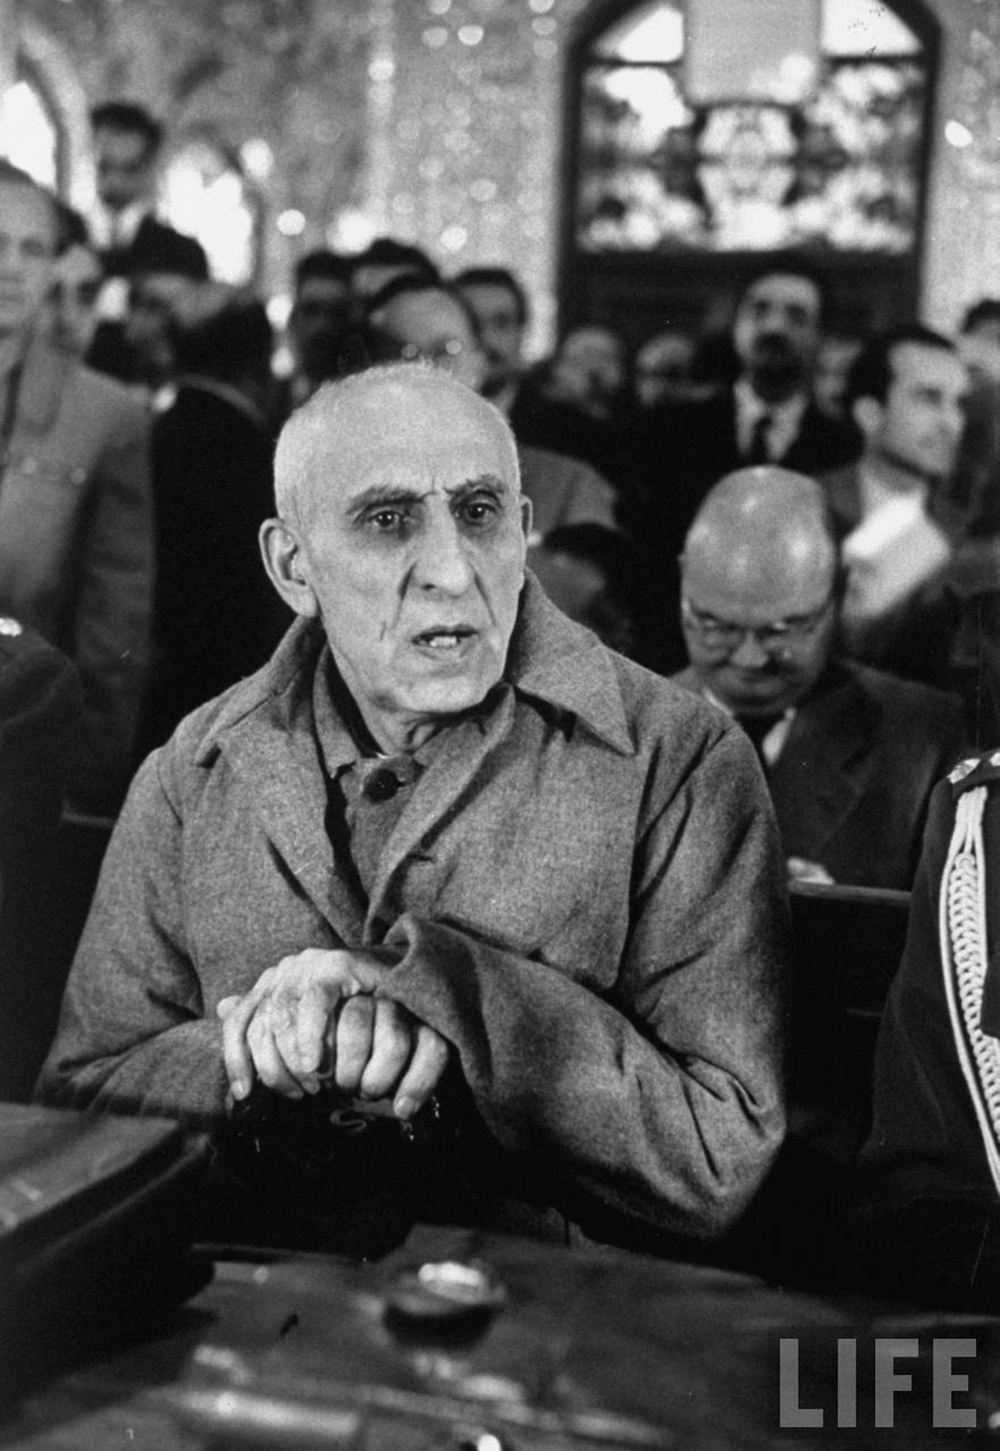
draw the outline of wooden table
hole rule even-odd
[[[571,1250],[475,1231],[419,1227],[393,1256],[373,1267],[305,1255],[266,1262],[218,1261],[212,1282],[185,1306],[124,1348],[62,1373],[0,1418],[0,1446],[16,1451],[198,1451],[210,1446],[415,1451],[473,1446],[478,1451],[563,1451],[573,1448],[662,1447],[689,1450],[830,1445],[947,1447],[950,1438],[933,1431],[932,1370],[936,1344],[959,1342],[951,1372],[969,1375],[969,1390],[949,1392],[955,1410],[974,1414],[981,1434],[1000,1407],[1000,1319],[934,1316],[872,1302],[791,1294],[728,1271],[609,1253]],[[446,1334],[387,1321],[386,1301],[401,1272],[424,1261],[486,1261],[507,1291],[505,1305],[478,1325]],[[876,1340],[891,1342],[912,1342],[894,1371],[912,1376],[913,1391],[894,1396],[894,1430],[874,1426],[873,1355]],[[857,1366],[856,1429],[838,1429],[837,1343],[854,1344]],[[823,1428],[786,1422],[822,1411]],[[841,1371],[841,1414],[851,1392]]]

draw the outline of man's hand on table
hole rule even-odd
[[[293,1098],[315,1092],[331,1081],[347,1094],[373,1099],[392,1098],[396,1117],[409,1118],[421,1107],[438,1083],[448,1060],[448,1044],[437,1032],[394,1001],[374,995],[398,960],[389,952],[308,949],[266,970],[247,994],[222,999],[216,1009],[223,1025],[223,1052],[232,1095],[237,1100],[247,1097],[255,1076],[270,1089]]]

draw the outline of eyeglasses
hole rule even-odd
[[[404,343],[400,349],[400,358],[405,361],[431,361],[434,365],[457,361],[466,351],[465,346],[460,340],[451,338],[423,348],[414,343]]]
[[[685,624],[704,647],[715,652],[731,655],[749,635],[768,655],[776,657],[792,655],[815,635],[832,606],[833,600],[829,598],[811,612],[755,627],[724,620],[698,609],[686,597],[682,599],[682,616]]]

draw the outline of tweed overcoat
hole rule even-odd
[[[746,737],[715,709],[611,652],[555,610],[529,575],[496,704],[478,735],[447,729],[384,849],[369,900],[361,900],[334,856],[324,823],[327,797],[314,730],[312,689],[323,640],[315,623],[296,622],[265,669],[193,714],[139,772],[111,843],[39,1092],[50,1101],[218,1120],[227,1092],[215,1006],[288,954],[313,947],[388,945],[401,957],[382,990],[449,1040],[484,1124],[509,1156],[556,1173],[574,1198],[668,1232],[710,1239],[736,1219],[767,1170],[783,1136],[782,1065],[785,939],[783,868],[765,785]]]

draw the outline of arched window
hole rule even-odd
[[[258,257],[260,201],[239,160],[210,138],[195,137],[180,144],[165,160],[160,181],[160,212],[179,230],[198,239],[207,253],[211,275],[216,279],[238,285],[254,282]]]
[[[62,141],[57,113],[44,88],[29,66],[22,63],[19,67],[18,80],[5,92],[0,109],[0,153],[34,177],[36,181],[54,190],[60,187]]]
[[[917,0],[846,0],[649,0],[629,6],[598,2],[585,14],[571,50],[570,168],[565,210],[566,304],[578,314],[585,294],[593,317],[594,286],[631,258],[652,258],[681,269],[718,259],[702,276],[724,277],[754,256],[792,248],[824,255],[832,269],[872,278],[894,260],[898,305],[904,311],[915,294],[923,203],[925,147],[936,32]]]

